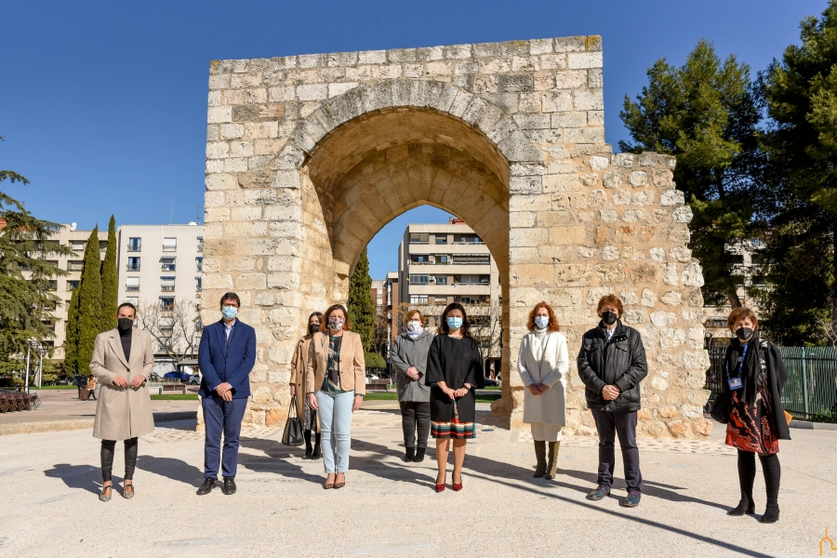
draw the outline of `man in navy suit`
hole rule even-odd
[[[250,393],[249,374],[255,364],[256,348],[256,337],[254,328],[236,319],[241,302],[237,294],[228,292],[222,296],[221,303],[222,320],[207,326],[203,332],[199,348],[199,364],[202,375],[200,390],[205,426],[205,467],[204,480],[197,491],[198,495],[209,494],[216,485],[221,454],[221,434],[224,438],[222,471],[224,479],[222,491],[227,495],[235,494],[236,488],[234,478],[236,474],[241,424]]]

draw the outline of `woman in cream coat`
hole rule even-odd
[[[97,335],[89,368],[101,386],[95,416],[93,437],[101,439],[101,455],[103,488],[99,498],[105,502],[110,500],[112,483],[111,477],[115,444],[119,440],[124,440],[125,456],[125,469],[123,497],[129,500],[135,494],[132,480],[137,458],[138,437],[153,432],[154,425],[149,392],[146,380],[151,373],[154,365],[153,352],[150,333],[132,327],[137,312],[133,304],[123,303],[117,310],[117,328]]]
[[[518,360],[518,369],[523,383],[526,388],[524,395],[524,410],[523,423],[530,423],[535,445],[537,464],[534,476],[552,479],[557,475],[557,457],[560,444],[562,427],[566,424],[566,406],[565,402],[566,382],[569,361],[566,338],[561,332],[553,310],[547,303],[542,301],[536,305],[530,313],[528,324],[529,333],[522,339]],[[547,441],[549,445],[548,464],[546,458],[546,447]]]
[[[292,370],[290,384],[290,393],[295,399],[298,417],[303,427],[303,434],[305,442],[305,451],[301,459],[319,459],[321,455],[321,436],[317,426],[316,412],[309,407],[306,394],[308,391],[305,383],[310,344],[314,334],[319,332],[323,314],[319,312],[314,312],[309,315],[307,332],[298,342],[291,364]],[[312,449],[312,429],[314,434],[314,445]]]
[[[309,406],[318,413],[319,418],[325,471],[327,478],[323,486],[326,489],[345,487],[345,474],[348,469],[351,440],[350,430],[353,411],[361,408],[365,391],[365,358],[360,335],[351,331],[347,310],[340,304],[329,307],[325,312],[319,333],[314,334],[310,344],[307,368],[306,389]]]

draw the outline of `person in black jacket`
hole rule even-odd
[[[643,343],[639,332],[623,324],[620,319],[623,313],[623,305],[618,297],[612,294],[601,297],[596,312],[601,318],[598,327],[585,333],[577,360],[578,373],[586,388],[587,406],[591,409],[599,435],[599,454],[598,487],[586,497],[590,500],[600,500],[610,494],[615,464],[614,445],[615,437],[614,432],[618,434],[629,495],[622,504],[627,507],[636,507],[640,500],[642,479],[636,442],[637,412],[640,408],[640,382],[647,376],[647,365]]]
[[[759,455],[765,481],[767,501],[766,511],[759,520],[763,523],[773,523],[779,520],[778,496],[781,472],[778,456],[780,440],[790,440],[790,434],[787,420],[782,405],[782,391],[788,375],[780,350],[767,340],[759,337],[758,320],[752,309],[744,307],[733,309],[728,318],[728,327],[736,336],[727,348],[724,363],[724,379],[722,389],[725,395],[730,398],[730,411],[727,424],[726,444],[737,448],[739,482],[741,497],[737,506],[729,511],[728,515],[739,516],[755,513],[753,489],[756,472],[755,453]]]

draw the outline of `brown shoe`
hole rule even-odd
[[[547,470],[543,477],[549,480],[556,478],[557,473],[557,461],[558,453],[560,446],[560,441],[558,442],[549,442],[549,460]]]
[[[537,478],[543,477],[546,471],[547,466],[546,457],[546,446],[544,441],[535,441],[535,450],[537,462],[536,468],[533,476]]]

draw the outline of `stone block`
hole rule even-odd
[[[541,94],[541,106],[544,113],[573,111],[572,98],[572,92],[568,91],[546,91]]]

